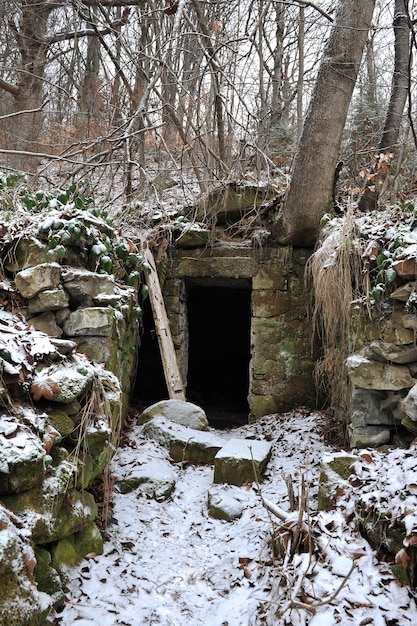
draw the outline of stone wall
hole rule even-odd
[[[102,537],[95,523],[98,507],[89,488],[107,465],[115,449],[126,409],[138,340],[140,310],[137,297],[140,272],[135,271],[133,286],[127,284],[134,263],[140,262],[138,251],[105,222],[88,212],[81,212],[71,207],[63,207],[59,212],[49,211],[46,218],[39,214],[30,217],[17,211],[11,223],[1,222],[2,235],[1,259],[4,270],[0,283],[0,580],[1,626],[33,626],[41,623],[52,606],[62,604],[68,572],[88,553],[102,553]],[[130,254],[132,264],[125,263]]]
[[[187,285],[189,281],[200,279],[215,282],[248,280],[251,285],[252,322],[251,327],[251,355],[248,396],[251,419],[256,419],[266,414],[288,410],[300,404],[315,406],[316,398],[313,376],[314,362],[311,351],[311,333],[307,313],[307,300],[304,288],[304,269],[309,251],[288,248],[254,245],[250,240],[242,243],[218,241],[209,247],[204,242],[197,247],[191,247],[189,240],[186,248],[181,247],[181,241],[171,250],[163,289],[163,293],[179,364],[183,379],[187,381],[188,343],[187,304]]]

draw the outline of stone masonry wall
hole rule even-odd
[[[252,247],[250,241],[245,243],[218,242],[211,247],[182,248],[178,245],[171,252],[163,292],[180,369],[185,382],[187,375],[188,343],[186,282],[191,279],[250,279],[252,284],[251,304],[252,308],[250,380],[248,395],[251,419],[256,419],[266,414],[288,410],[300,404],[314,406],[316,399],[313,378],[314,362],[311,353],[311,335],[307,314],[306,298],[303,285],[305,264],[308,257],[308,251],[286,248]]]

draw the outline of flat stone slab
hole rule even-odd
[[[195,430],[170,421],[160,416],[156,416],[146,423],[143,427],[143,434],[168,449],[172,459],[177,462],[206,463],[213,463],[214,458],[223,445],[224,440],[209,432]]]
[[[272,448],[271,443],[265,441],[238,439],[230,439],[221,449],[216,455],[214,459],[214,483],[226,483],[239,486],[248,482],[254,482],[256,478],[260,478],[270,457]]]

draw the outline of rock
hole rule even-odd
[[[76,342],[69,340],[62,339],[58,338],[51,338],[50,342],[62,355],[67,355],[73,352],[77,346]]]
[[[394,425],[395,421],[390,411],[386,411],[381,408],[383,400],[383,396],[382,392],[354,388],[352,393],[351,416],[351,422],[354,428],[361,428],[370,425]]]
[[[208,421],[203,409],[192,403],[174,399],[160,401],[154,404],[143,411],[138,420],[139,424],[144,424],[155,416],[159,416],[173,422],[195,430],[207,430],[208,426]]]
[[[111,336],[115,333],[116,327],[116,312],[113,308],[95,307],[89,307],[73,311],[63,323],[63,329],[66,336],[72,337],[85,335],[90,336]]]
[[[174,490],[177,478],[177,475],[169,463],[162,461],[164,460],[154,459],[142,464],[139,464],[132,468],[123,476],[118,479],[116,485],[118,489],[122,493],[127,493],[131,491],[136,490],[159,501],[166,500]]]
[[[393,299],[405,302],[407,301],[413,289],[414,283],[415,282],[409,282],[401,286],[392,292],[391,296],[390,294],[391,299]]]
[[[244,507],[244,505],[239,497],[239,490],[231,488],[227,489],[223,486],[221,488],[217,487],[212,487],[208,493],[208,511],[210,516],[216,519],[231,521],[241,517]]]
[[[415,436],[417,436],[417,422],[413,420],[410,417],[406,416],[401,420],[401,424],[410,432]]]
[[[51,598],[37,589],[33,572],[36,565],[35,556],[26,531],[22,529],[22,522],[0,503],[0,626],[32,626],[42,623],[52,607],[53,602]]]
[[[28,268],[17,273],[15,277],[15,284],[21,295],[25,298],[32,298],[40,292],[46,290],[57,288],[61,277],[61,266],[57,263],[44,263]]]
[[[196,223],[191,223],[186,225],[176,240],[176,245],[180,248],[184,248],[189,249],[201,247],[205,246],[208,244],[212,231]]]
[[[179,424],[175,424],[165,418],[156,416],[143,425],[143,434],[168,449],[170,454],[174,461],[180,462],[203,463],[213,463],[215,455],[222,448],[224,441],[215,435],[209,432],[199,431],[185,427]]]
[[[83,362],[80,358],[73,358],[62,364],[57,368],[54,366],[44,369],[39,373],[34,376],[31,389],[34,394],[36,390],[47,398],[56,402],[61,402],[67,404],[71,403],[87,390],[93,379],[94,375],[94,371],[89,365],[87,361]]]
[[[70,267],[66,267],[62,272],[62,278],[66,290],[74,301],[85,306],[91,306],[93,299],[100,295],[115,295],[115,288],[114,277],[107,274],[100,274],[83,269],[77,269]]]
[[[381,341],[372,341],[370,345],[372,351],[379,356],[381,356],[387,361],[400,364],[406,364],[417,361],[417,346],[413,344],[400,346]]]
[[[339,452],[324,456],[321,462],[318,495],[318,509],[325,511],[330,510],[332,497],[336,494],[336,488],[346,482],[351,473],[351,467],[358,458],[354,455],[350,455],[344,452]]]
[[[271,454],[271,444],[265,441],[236,439],[231,439],[219,450],[214,459],[214,483],[226,483],[240,486],[241,485],[248,482],[253,482],[261,477]]]
[[[28,314],[31,315],[42,312],[49,311],[53,311],[68,307],[69,301],[68,295],[63,289],[57,288],[59,289],[49,289],[41,292],[29,300],[28,305]]]
[[[41,486],[35,487],[32,491],[3,497],[4,505],[21,518],[26,528],[32,533],[32,538],[36,544],[46,544],[63,538],[80,531],[94,521],[97,516],[98,510],[93,495],[85,491],[81,492],[68,487],[68,480],[73,474],[73,469],[70,463],[70,469],[60,468],[52,468],[52,474],[45,478]]]
[[[381,446],[388,443],[391,437],[391,433],[389,429],[375,426],[369,426],[362,428],[352,428],[350,434],[350,446],[353,448],[366,448],[368,447],[373,448]]]
[[[407,314],[402,316],[401,320],[402,326],[403,324],[404,329],[408,329],[413,331],[417,330],[417,315],[409,314]],[[415,338],[413,333],[411,341],[407,343],[412,343]]]
[[[399,407],[401,411],[407,415],[413,421],[417,422],[417,383],[410,390],[405,398],[399,403]]]
[[[62,583],[57,571],[52,566],[52,559],[49,551],[36,545],[34,549],[36,560],[36,565],[34,574],[38,590],[47,594],[50,596],[52,605],[58,609],[62,608],[65,602],[65,595]]]
[[[357,354],[346,358],[346,363],[348,374],[353,385],[364,389],[387,390],[395,391],[412,387],[414,383],[409,370],[406,366],[398,366],[372,361]]]
[[[32,326],[37,330],[46,334],[51,337],[55,337],[59,338],[62,334],[62,330],[56,323],[55,315],[51,312],[45,312],[40,315],[30,318],[29,321],[30,325]]]
[[[26,426],[10,422],[11,417],[1,416],[0,423],[0,495],[19,493],[30,490],[41,483],[44,477],[45,471],[44,465],[45,451],[39,438]],[[9,430],[4,430],[9,425]],[[12,426],[14,430],[10,432]]]
[[[18,240],[17,246],[13,247],[13,252],[9,252],[5,266],[9,271],[14,272],[45,263],[46,259],[46,255],[48,250],[47,246],[35,237],[23,237]]]
[[[409,279],[415,279],[417,276],[417,260],[414,256],[414,258],[409,258],[396,261],[392,263],[392,268],[397,272],[398,276]]]
[[[244,214],[255,207],[260,206],[263,202],[276,196],[276,191],[273,187],[266,185],[255,185],[245,182],[234,182],[220,185],[211,191],[198,203],[197,218],[203,221],[204,219],[216,217],[219,224],[238,220],[242,218]]]

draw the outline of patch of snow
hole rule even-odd
[[[416,609],[413,592],[395,579],[387,563],[378,563],[375,553],[359,533],[353,516],[359,491],[353,489],[341,496],[337,509],[327,512],[316,512],[320,460],[332,450],[322,442],[323,417],[318,414],[293,413],[283,416],[268,416],[253,424],[215,434],[223,439],[251,437],[272,442],[272,454],[261,483],[262,495],[290,514],[288,493],[283,475],[292,476],[296,491],[303,475],[308,488],[311,531],[317,543],[316,552],[277,557],[271,553],[271,536],[281,522],[266,511],[254,486],[246,485],[235,489],[244,505],[242,516],[230,523],[208,516],[207,495],[213,484],[213,466],[185,466],[171,462],[177,474],[176,489],[168,500],[159,502],[135,491],[124,494],[113,492],[113,510],[104,555],[83,562],[79,570],[74,571],[67,603],[63,612],[49,618],[61,626],[113,625],[204,626],[356,626],[361,623],[386,626],[388,619],[400,626],[415,624]],[[373,497],[382,496],[384,480],[387,490],[394,476],[396,488],[403,483],[407,474],[409,484],[414,466],[411,451],[394,451],[391,457],[374,451],[363,457],[360,467],[370,465],[366,480]],[[166,449],[142,437],[142,427],[133,427],[128,444],[117,452],[111,466],[116,479],[153,459],[169,460]],[[394,490],[392,496],[398,514],[404,513],[403,501]],[[414,522],[406,520],[410,529]]]

